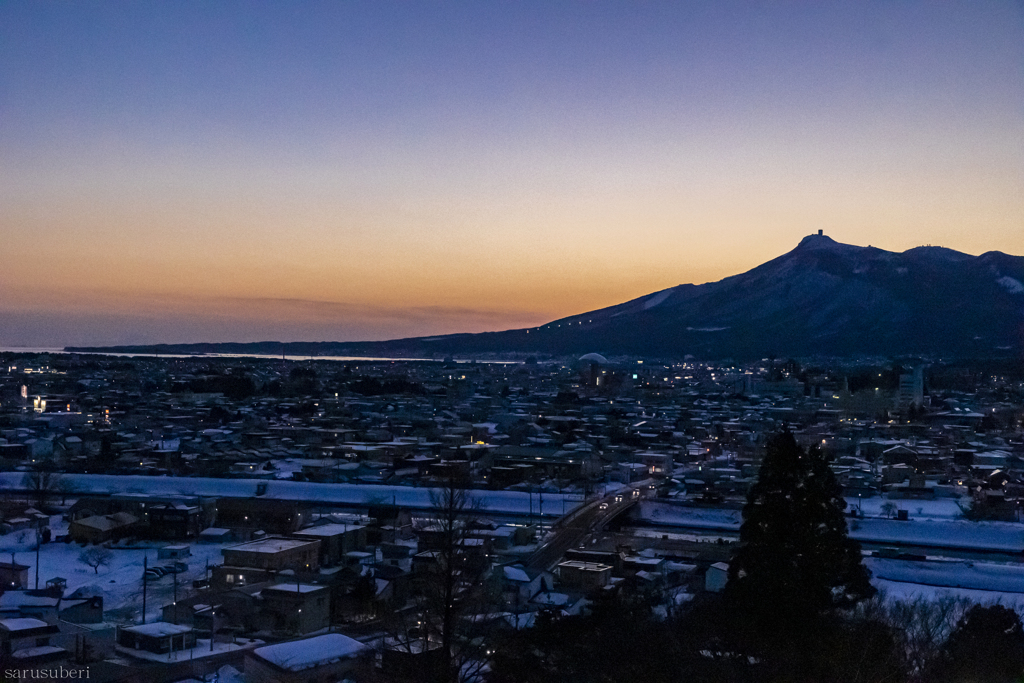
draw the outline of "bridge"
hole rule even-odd
[[[552,527],[552,533],[539,548],[532,553],[524,562],[525,568],[533,570],[550,570],[568,550],[579,545],[590,534],[602,528],[614,519],[636,505],[640,498],[641,488],[648,482],[640,482],[632,486],[613,492],[579,506],[558,520]]]

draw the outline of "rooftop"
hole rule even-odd
[[[127,627],[123,627],[122,630],[145,636],[156,637],[163,637],[187,633],[193,630],[191,626],[180,625],[164,622],[157,622],[153,623]]]
[[[326,537],[338,535],[363,528],[361,525],[349,524],[341,524],[335,523],[302,529],[296,532],[295,535],[308,536]]]
[[[327,589],[327,586],[310,584],[284,583],[280,583],[263,589],[263,593],[270,591],[281,593],[298,593],[302,594],[311,593]]]
[[[333,633],[295,641],[281,643],[256,649],[252,654],[285,670],[295,672],[332,663],[355,656],[365,650],[368,646],[341,634]]]
[[[225,553],[232,551],[263,553],[273,554],[306,546],[307,546],[315,541],[309,541],[276,537],[271,537],[241,544],[224,549]]]

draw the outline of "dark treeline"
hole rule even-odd
[[[897,602],[876,594],[862,561],[860,545],[848,537],[841,488],[819,449],[802,450],[788,431],[770,439],[757,481],[748,494],[738,551],[730,563],[729,580],[722,593],[703,593],[689,603],[655,610],[664,600],[633,583],[623,583],[614,592],[595,595],[590,613],[578,616],[541,615],[534,628],[510,633],[496,644],[491,683],[623,681],[759,682],[1012,682],[1024,678],[1024,633],[1018,613],[1001,605],[981,606],[955,600]]]
[[[628,585],[612,596],[597,597],[589,614],[560,617],[551,612],[539,614],[533,628],[509,633],[495,641],[490,683],[593,682],[625,681],[715,683],[806,682],[1011,683],[1024,677],[1024,634],[1018,614],[1008,607],[972,605],[962,600],[895,602],[876,597],[850,611],[835,611],[797,628],[767,632],[756,629],[749,615],[721,595],[706,594],[665,617],[656,613],[651,598]]]

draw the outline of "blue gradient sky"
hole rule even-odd
[[[61,2],[0,2],[0,226],[5,264],[0,270],[0,345],[280,340],[355,340],[520,327],[615,303],[684,282],[702,282],[741,272],[792,248],[802,236],[820,229],[840,241],[900,251],[928,242],[975,254],[994,249],[1024,255],[1024,7],[1021,3],[491,2]]]

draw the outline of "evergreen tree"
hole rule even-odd
[[[746,616],[759,634],[787,640],[797,646],[801,634],[811,634],[822,625],[821,618],[838,608],[848,608],[873,594],[868,572],[862,563],[859,544],[848,537],[841,489],[819,448],[813,447],[807,452],[800,448],[792,434],[787,430],[769,440],[757,481],[749,491],[740,533],[740,548],[730,565],[730,577],[725,594],[738,612]]]

